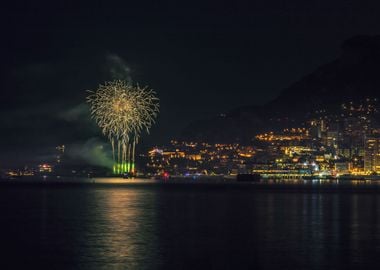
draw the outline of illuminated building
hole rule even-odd
[[[202,159],[201,155],[197,154],[189,154],[191,155],[186,155],[186,158],[192,160],[198,161],[202,160]]]
[[[44,163],[45,164],[41,164],[38,166],[40,174],[41,173],[51,173],[52,171],[52,166],[48,164]]]
[[[344,161],[336,161],[335,163],[335,167],[334,167],[336,172],[342,174],[349,174],[352,169],[352,164],[350,162]]]
[[[65,145],[60,145],[56,147],[57,152],[56,157],[56,163],[58,164],[62,162],[62,158],[64,154],[65,150]]]
[[[325,141],[325,143],[327,146],[335,148],[335,149],[338,148],[338,143],[339,133],[336,131],[327,131]]]
[[[338,154],[343,157],[346,158],[351,158],[352,156],[352,152],[351,148],[345,147],[344,149],[343,147],[338,149]]]
[[[310,123],[311,128],[310,129],[310,135],[315,138],[320,138],[322,137],[322,133],[326,131],[326,121],[322,119],[320,120],[312,120]]]
[[[256,138],[257,140],[262,141],[297,141],[304,140],[308,139],[309,135],[309,131],[305,128],[292,128],[290,129],[286,129],[280,134],[275,134],[274,132],[270,132],[262,134],[257,135]]]
[[[365,140],[365,146],[364,151],[365,149],[364,158],[364,170],[367,172],[375,172],[379,173],[380,171],[380,137],[375,136],[377,137],[367,137]]]
[[[172,139],[171,144],[162,149],[156,148],[153,149],[148,152],[149,160],[146,164],[147,169],[152,173],[156,173],[162,170],[168,171],[172,174],[180,174],[185,175],[189,173],[224,174],[243,171],[251,168],[252,160],[254,157],[256,152],[252,146],[242,146],[236,143],[234,144],[223,144],[219,143],[211,144],[204,142],[182,142]]]

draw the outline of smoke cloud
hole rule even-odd
[[[108,144],[102,141],[99,138],[95,137],[91,138],[84,143],[70,145],[65,153],[69,158],[76,159],[80,159],[91,165],[106,167],[112,169],[113,165],[112,155],[110,150]]]
[[[118,79],[120,80],[124,80],[128,82],[132,82],[131,69],[127,64],[121,57],[116,54],[108,53],[106,56],[106,66],[107,72],[112,76],[110,77],[114,80]]]
[[[77,121],[81,121],[89,120],[90,116],[89,109],[89,105],[84,102],[71,108],[67,110],[60,113],[59,116],[61,118],[69,122]]]

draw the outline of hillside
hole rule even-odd
[[[261,131],[280,129],[285,126],[296,126],[312,115],[314,111],[322,108],[331,111],[337,110],[342,102],[361,99],[369,97],[380,98],[380,36],[357,36],[344,42],[341,47],[341,55],[335,60],[320,67],[309,75],[305,76],[282,91],[276,99],[262,106],[249,106],[237,108],[224,115],[191,123],[183,132],[183,139],[192,140],[203,140],[219,142],[231,142],[238,141],[245,142]]]

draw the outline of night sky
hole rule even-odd
[[[96,89],[99,83],[117,78],[132,80],[155,89],[161,101],[161,110],[157,125],[153,128],[150,136],[143,136],[144,145],[161,144],[177,135],[190,121],[206,118],[240,106],[264,103],[276,97],[283,88],[338,56],[340,44],[346,39],[356,35],[368,34],[373,35],[380,34],[380,5],[377,1],[321,0],[299,0],[291,1],[270,0],[266,1],[251,1],[247,4],[237,1],[202,1],[198,3],[194,1],[123,1],[119,4],[111,1],[50,1],[46,3],[39,1],[19,1],[13,4],[1,4],[1,60],[0,64],[1,106],[0,165],[24,162],[41,157],[57,144],[64,144],[79,147],[99,142],[101,137],[98,129],[90,119],[85,103],[86,89]]]

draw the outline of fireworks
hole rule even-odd
[[[134,172],[135,156],[135,148],[141,134],[145,130],[148,134],[150,128],[154,122],[159,110],[158,98],[155,96],[155,92],[147,87],[134,86],[121,80],[111,81],[99,86],[96,92],[90,91],[86,101],[90,104],[91,115],[101,129],[103,134],[108,137],[111,143],[114,161],[117,162],[114,168],[114,173],[129,172]]]

